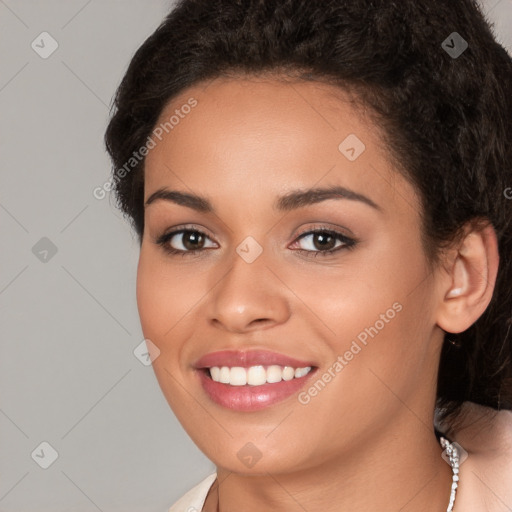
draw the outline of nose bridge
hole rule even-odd
[[[278,323],[285,321],[289,313],[287,298],[267,267],[268,257],[262,246],[248,236],[235,249],[232,255],[230,269],[217,285],[212,296],[209,311],[210,320],[228,330],[241,331],[254,327],[254,325]]]

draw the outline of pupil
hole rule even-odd
[[[196,232],[186,232],[183,238],[183,244],[186,248],[190,250],[194,250],[198,248],[198,242],[201,240],[202,236],[200,233]],[[200,246],[203,244],[199,244]]]
[[[327,244],[328,246],[330,241],[331,242],[335,239],[331,236],[333,235],[325,234],[317,234],[315,238],[315,245],[317,249],[325,249]],[[320,241],[320,243],[316,245],[316,241]],[[331,248],[333,247],[329,247],[327,248]]]

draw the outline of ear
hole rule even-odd
[[[497,238],[493,227],[488,223],[483,225],[467,225],[464,230],[465,236],[450,253],[449,259],[445,263],[446,273],[441,280],[440,299],[437,311],[437,325],[447,332],[454,333],[462,332],[469,328],[483,313],[491,300],[495,285],[499,262],[499,256]]]

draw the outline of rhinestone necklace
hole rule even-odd
[[[459,455],[458,450],[454,443],[450,443],[447,439],[441,436],[440,441],[441,446],[446,450],[446,453],[449,459],[449,462],[453,472],[451,489],[449,505],[448,504],[447,512],[452,512],[453,510],[459,478]]]

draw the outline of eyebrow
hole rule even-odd
[[[361,202],[379,211],[383,211],[381,207],[368,197],[345,187],[337,186],[329,186],[331,187],[316,188],[301,190],[294,190],[282,196],[274,203],[273,208],[282,211],[290,211],[332,199],[344,199]],[[169,201],[195,210],[202,213],[214,213],[215,209],[211,203],[207,198],[190,193],[160,188],[149,196],[145,203],[145,207],[159,200]]]

